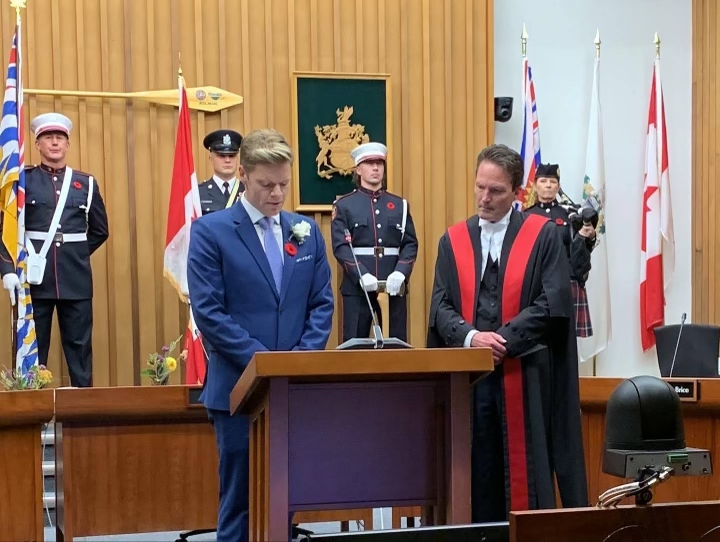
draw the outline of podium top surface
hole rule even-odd
[[[38,424],[50,422],[54,414],[54,390],[49,388],[38,390],[4,391],[0,393],[0,426],[13,426]]]
[[[493,370],[492,350],[488,348],[450,348],[438,349],[413,348],[388,350],[346,350],[262,352],[257,353],[248,365],[231,393],[231,412],[247,403],[265,379],[284,377],[299,381],[348,382],[369,379],[396,379],[400,377],[430,377],[441,374],[466,373],[478,378]]]
[[[207,424],[207,415],[202,405],[192,405],[188,395],[194,386],[174,385],[165,386],[129,386],[82,388],[59,388],[55,390],[55,417],[57,422],[64,423],[72,422],[97,423],[140,420],[167,423],[179,423],[199,421]]]

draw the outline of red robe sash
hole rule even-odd
[[[523,374],[520,358],[507,358],[502,362],[503,378],[503,389],[507,435],[510,482],[510,509],[516,511],[529,509],[527,456]],[[504,326],[519,314],[523,282],[532,250],[547,219],[538,215],[527,215],[512,245],[508,256],[502,288],[502,322]],[[450,226],[448,233],[458,272],[461,302],[461,315],[469,324],[475,321],[475,306],[476,273],[473,247],[466,221]]]

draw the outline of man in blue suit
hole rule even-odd
[[[324,240],[316,223],[310,218],[282,211],[291,180],[292,151],[284,138],[274,130],[257,130],[247,135],[240,148],[240,173],[245,179],[246,190],[240,201],[228,209],[207,215],[194,221],[192,226],[188,262],[188,283],[194,317],[208,349],[208,370],[201,398],[215,429],[219,453],[220,503],[217,533],[217,542],[244,542],[248,541],[249,475],[249,425],[247,417],[229,414],[229,397],[232,389],[255,353],[261,351],[324,350],[329,337],[334,307],[330,272]]]

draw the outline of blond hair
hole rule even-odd
[[[272,165],[287,163],[292,164],[294,157],[293,152],[285,138],[278,131],[271,129],[262,129],[252,131],[243,138],[240,148],[240,163],[246,172],[251,172],[259,165],[265,164]]]

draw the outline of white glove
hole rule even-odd
[[[19,292],[21,288],[20,282],[18,276],[13,273],[9,273],[2,276],[3,287],[7,290],[10,297],[11,305],[14,306],[16,302],[16,291]]]
[[[365,273],[360,279],[360,282],[366,291],[377,291],[378,287],[378,281],[376,277],[369,273]]]
[[[405,275],[398,271],[393,271],[388,277],[386,281],[386,292],[391,296],[395,296],[399,294],[401,287],[405,280]]]

